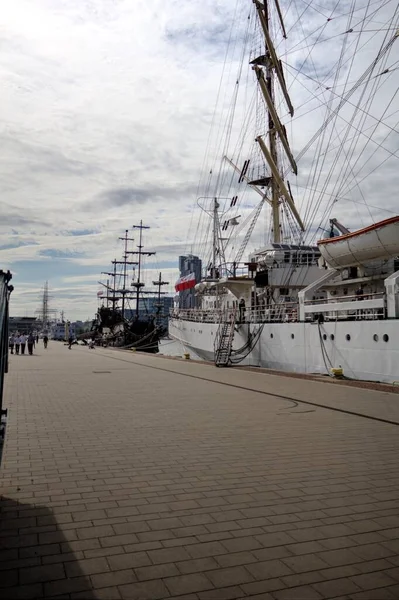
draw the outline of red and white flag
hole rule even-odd
[[[104,294],[105,293],[101,290],[97,292],[97,297],[102,297]]]
[[[182,277],[176,282],[175,287],[175,291],[179,292],[182,291],[186,290],[191,289],[196,286],[196,282],[195,273],[190,273],[190,274],[184,277]]]

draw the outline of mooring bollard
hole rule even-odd
[[[343,376],[343,370],[340,366],[339,368],[331,368],[330,371],[333,377],[334,376],[336,378],[342,378]]]
[[[190,358],[190,354],[188,353],[184,353],[184,358],[187,360],[191,359]]]

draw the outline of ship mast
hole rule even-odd
[[[107,294],[106,298],[107,300],[107,308],[110,302],[111,304],[113,309],[115,309],[115,304],[118,300],[118,298],[116,298],[116,258],[113,262],[112,260],[113,268],[113,272],[100,272],[103,274],[113,277],[113,283],[112,288],[109,284],[109,280],[107,280],[107,286],[106,284]]]
[[[280,243],[281,240],[279,202],[279,191],[275,179],[272,174],[271,183],[272,210],[273,220],[273,239],[275,243]],[[270,109],[268,112],[268,120],[269,136],[270,154],[272,159],[278,169],[278,157],[276,143],[276,131]],[[267,59],[266,76],[266,82],[267,90],[271,99],[274,99],[274,86],[272,68],[270,58]],[[267,31],[269,31],[268,0],[264,0],[264,9]]]
[[[298,225],[300,230],[304,231],[304,225],[294,203],[292,196],[281,176],[280,162],[277,150],[277,142],[280,141],[294,173],[297,174],[297,166],[290,149],[284,125],[280,121],[275,105],[275,78],[277,80],[286,102],[290,115],[293,116],[294,110],[287,89],[281,63],[276,54],[271,37],[269,27],[270,20],[268,0],[261,1],[253,0],[263,32],[265,38],[266,50],[265,55],[255,58],[251,63],[255,72],[262,95],[266,104],[267,112],[268,137],[269,147],[265,143],[263,135],[259,135],[256,140],[272,174],[268,180],[271,191],[271,200],[273,220],[273,239],[276,244],[281,242],[280,204],[286,203]],[[278,0],[275,1],[281,26],[285,38],[285,31]]]
[[[167,285],[170,283],[162,280],[162,274],[160,271],[159,274],[158,280],[152,282],[154,286],[158,288],[157,297],[158,301],[156,305],[156,313],[159,318],[162,318],[161,309],[164,305],[161,301],[161,295],[165,294],[167,292],[162,292],[161,290],[162,286]]]
[[[120,261],[115,260],[111,262],[114,266],[114,270],[116,269],[116,265],[120,263],[123,267],[122,274],[123,285],[123,289],[117,291],[121,296],[122,300],[121,315],[124,322],[125,316],[125,296],[131,292],[126,288],[127,270],[127,265],[137,265],[137,262],[128,261],[128,255],[133,253],[127,250],[129,240],[130,241],[135,241],[131,238],[128,238],[128,230],[125,231],[125,236],[118,238],[124,242],[124,250],[123,259],[124,260]]]
[[[132,282],[132,286],[136,288],[136,319],[140,318],[139,317],[139,300],[140,292],[141,288],[145,285],[140,279],[141,275],[142,257],[147,256],[155,255],[155,252],[143,252],[142,235],[143,229],[148,229],[151,227],[142,225],[142,219],[139,225],[133,225],[133,229],[139,229],[139,238],[138,251],[129,252],[129,254],[137,254],[138,256],[138,273],[137,282]]]

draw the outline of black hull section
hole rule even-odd
[[[120,312],[112,310],[108,308],[102,307],[98,314],[98,319],[93,322],[93,327],[90,333],[93,338],[97,340],[97,343],[110,346],[132,348],[136,348],[141,351],[152,353],[159,353],[159,340],[166,334],[166,330],[161,326],[157,324],[154,318],[142,319],[135,319],[131,321],[123,320]],[[103,339],[104,330],[109,330],[104,338]]]
[[[164,328],[157,326],[152,322],[136,320],[130,324],[128,332],[126,334],[126,341],[125,345],[136,348],[141,351],[152,353],[159,353],[159,341],[165,334]]]

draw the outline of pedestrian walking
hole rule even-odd
[[[36,343],[39,343],[39,335],[36,335]]]
[[[71,349],[71,346],[73,342],[73,339],[72,335],[69,335],[68,342],[68,348]]]
[[[46,335],[45,334],[43,338],[44,348],[47,349],[48,340],[48,336]]]
[[[24,355],[25,351],[26,343],[27,338],[25,334],[22,334],[20,337],[20,341],[21,355]]]
[[[18,333],[15,337],[15,352],[18,356],[19,355],[20,345],[20,337]]]
[[[33,346],[34,348],[35,339],[32,333],[30,333],[27,339],[28,351],[29,355],[32,355],[33,353]]]
[[[14,352],[15,338],[16,337],[12,334],[9,339],[9,343],[10,353],[13,354]]]

